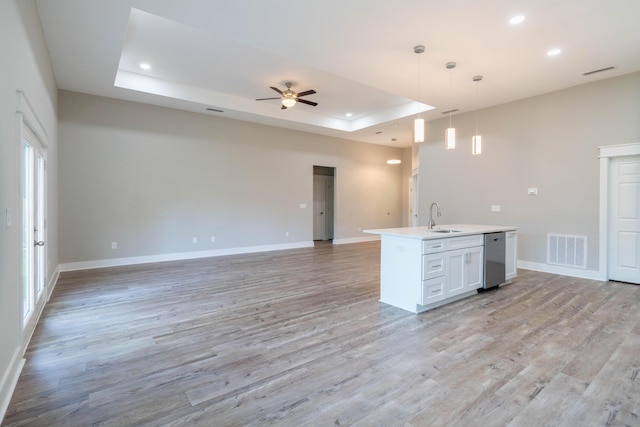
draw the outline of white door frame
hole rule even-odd
[[[609,214],[609,186],[610,162],[612,158],[640,155],[640,142],[638,143],[626,144],[605,146],[599,147],[600,169],[600,210],[599,233],[599,267],[598,278],[603,281],[608,281],[608,243],[609,238],[608,234]]]
[[[45,221],[48,213],[47,206],[47,191],[46,164],[48,145],[48,131],[28,100],[24,92],[19,90],[17,94],[17,105],[16,109],[18,124],[17,152],[19,157],[17,160],[20,165],[20,185],[22,189],[24,172],[22,163],[23,149],[23,140],[34,140],[26,134],[30,131],[36,139],[34,149],[41,152],[45,163],[44,190],[44,213]],[[51,290],[48,281],[48,251],[45,245],[42,256],[44,280],[42,292],[39,299],[35,296],[33,311],[25,321],[23,310],[23,279],[20,273],[19,278],[19,299],[18,303],[21,321],[19,331],[22,343],[22,352],[26,351],[26,346],[34,329],[46,301],[50,295]],[[22,203],[20,203],[19,213],[15,216],[20,219],[20,227],[24,226],[22,222],[23,214]],[[27,242],[23,242],[23,237],[19,238],[20,252],[23,244],[33,245],[31,235]],[[19,257],[19,271],[23,270],[22,257]],[[45,226],[45,241],[47,232]]]

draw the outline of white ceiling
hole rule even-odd
[[[456,107],[461,113],[640,70],[640,0],[438,0],[325,0],[321,1],[295,0],[36,0],[58,85],[62,89],[122,99],[403,148],[411,144],[411,122],[419,113],[428,121],[443,117],[442,112]],[[254,101],[258,98],[278,96],[269,86],[284,88],[284,81],[292,81],[296,92],[313,89],[318,93],[304,98],[319,103],[317,107],[300,104],[282,111],[278,100]],[[585,77],[584,72],[613,65],[616,69]],[[518,13],[527,16],[523,23],[511,26],[509,19]],[[562,49],[562,54],[550,58],[545,53],[554,46]],[[420,43],[426,46],[426,53],[417,56],[412,48]],[[453,61],[458,65],[453,71],[446,70],[445,63]],[[152,66],[147,72],[139,67],[142,61]],[[480,83],[472,83],[475,74],[485,77]],[[206,111],[206,107],[221,109],[224,113]]]

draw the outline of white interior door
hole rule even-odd
[[[333,239],[333,212],[334,176],[314,175],[313,182],[314,187],[313,191],[314,209],[314,232],[313,240],[329,240]]]
[[[46,254],[45,250],[46,230],[45,214],[46,210],[46,163],[44,150],[34,134],[25,129],[22,144],[22,157],[21,184],[22,202],[21,223],[22,257],[21,261],[22,273],[22,312],[25,325],[29,322],[36,308],[40,302],[46,282]]]
[[[640,156],[612,158],[610,171],[609,234],[608,262],[609,268],[609,279],[626,282],[640,284]]]
[[[415,172],[410,180],[410,226],[414,227],[418,226],[418,174]]]
[[[313,240],[327,240],[327,234],[325,217],[326,207],[326,193],[325,176],[314,175],[313,180],[314,219],[313,223],[314,227]]]

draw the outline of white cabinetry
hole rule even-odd
[[[517,276],[517,231],[510,231],[506,232],[505,249],[505,278],[508,283]]]
[[[470,247],[472,248],[460,249],[446,252],[447,263],[448,267],[447,284],[447,296],[453,296],[461,294],[471,290],[475,290],[483,286],[483,261],[484,255],[483,246]]]
[[[382,236],[381,259],[381,276],[380,301],[414,312],[421,312],[458,299],[475,294],[477,289],[482,287],[483,275],[483,234],[466,236],[423,240],[390,236]]]

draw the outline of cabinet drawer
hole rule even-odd
[[[435,240],[424,240],[422,243],[422,253],[424,254],[441,252],[446,249],[445,240],[443,239],[437,239]]]
[[[437,277],[444,276],[446,272],[446,262],[444,253],[438,253],[434,254],[423,255],[422,272],[422,279],[425,280]]]
[[[457,237],[453,237],[446,240],[446,249],[451,250],[484,245],[484,237],[483,233],[478,235],[473,235]]]
[[[445,285],[446,278],[444,276],[436,278],[423,281],[421,301],[420,304],[424,306],[442,299],[444,299]]]

